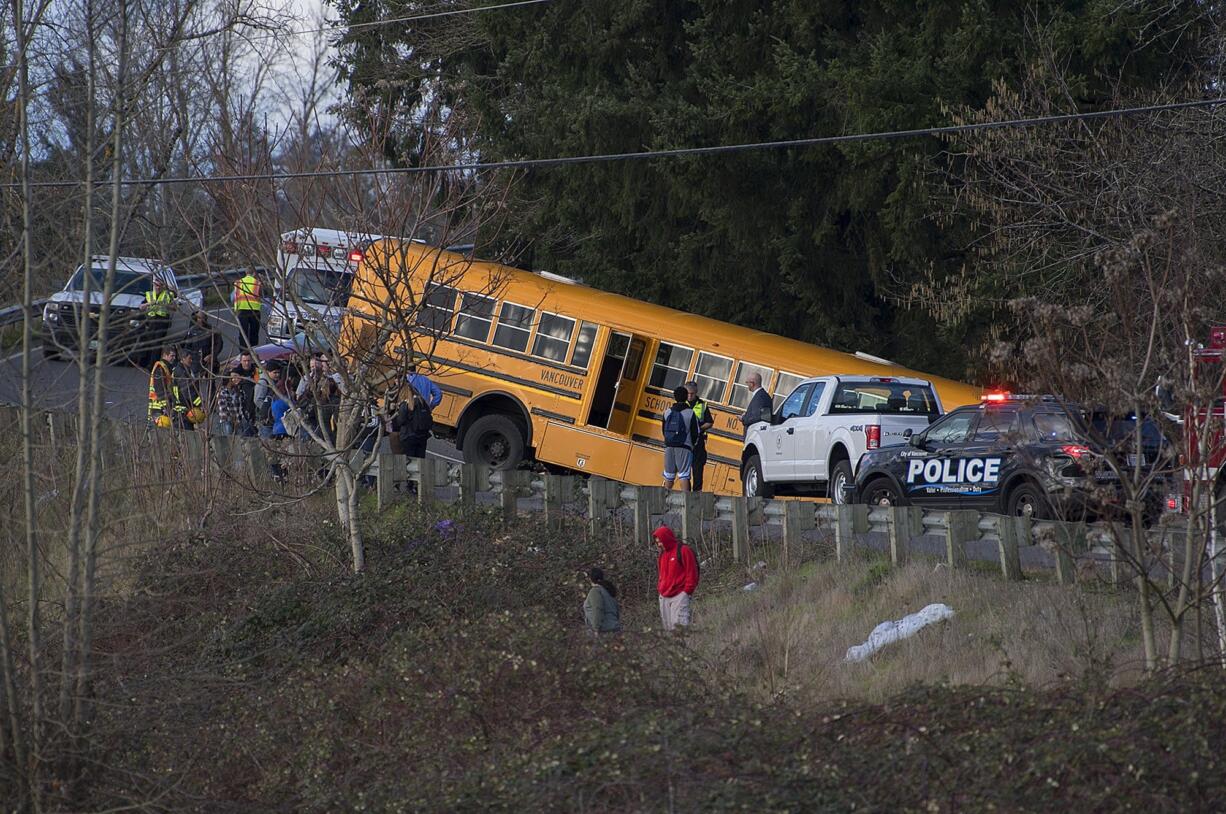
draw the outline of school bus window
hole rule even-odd
[[[451,287],[431,282],[427,287],[421,306],[416,318],[417,324],[428,331],[443,333],[449,329],[454,310],[457,291]]]
[[[723,403],[728,381],[732,370],[732,359],[700,351],[695,371],[694,380],[698,386],[698,393],[702,400]]]
[[[463,293],[462,298],[460,312],[457,318],[454,332],[459,336],[484,343],[488,338],[493,319],[495,299],[478,294]]]
[[[531,330],[535,309],[509,303],[503,303],[499,313],[498,324],[494,334],[493,344],[512,350],[521,352],[526,349]]]
[[[662,342],[659,347],[649,381],[650,386],[670,391],[685,383],[694,354],[693,350],[679,346],[667,344]]]
[[[565,362],[569,350],[570,340],[573,333],[575,320],[555,314],[542,313],[540,319],[533,345],[532,355],[558,362]]]
[[[791,393],[796,387],[805,377],[786,372],[780,371],[778,377],[773,393],[778,394],[784,394]],[[768,386],[766,378],[764,375],[764,386]]]
[[[577,335],[570,365],[586,369],[589,361],[597,330],[597,325],[587,322],[582,322]]]
[[[737,366],[737,371],[733,385],[732,396],[729,402],[730,406],[741,408],[747,407],[749,399],[748,390],[745,384],[745,380],[748,375],[755,372],[761,375],[763,387],[767,387],[774,372],[772,368],[745,362],[740,362]]]

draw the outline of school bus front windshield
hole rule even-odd
[[[707,443],[706,490],[720,493],[739,494],[743,429],[740,418],[749,401],[748,377],[755,372],[778,403],[805,377],[835,374],[924,378],[932,382],[946,409],[978,402],[979,390],[967,385],[601,291],[559,278],[482,262],[421,244],[386,241],[371,247],[358,270],[350,302],[351,319],[384,320],[389,310],[404,314],[411,325],[383,349],[390,359],[416,358],[445,394],[435,413],[436,430],[451,434],[466,461],[508,469],[528,462],[645,485],[659,484],[663,465],[662,414],[673,402],[673,389],[693,380],[716,418]]]

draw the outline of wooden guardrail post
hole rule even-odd
[[[390,453],[378,453],[375,463],[377,502],[377,507],[380,512],[391,503],[394,497],[396,475],[398,464],[402,473],[405,469],[404,456]]]
[[[531,480],[531,473],[517,470],[499,471],[499,476],[501,484],[498,494],[500,507],[504,522],[510,522],[518,516],[518,500],[521,489],[529,484]]]
[[[476,483],[477,473],[474,465],[466,463],[460,465],[458,475],[458,482],[460,502],[462,506],[470,506],[475,504],[476,490]]]
[[[704,492],[684,492],[681,525],[681,540],[692,543],[702,538],[703,518],[714,514],[714,507],[715,495]]]
[[[894,506],[888,508],[887,519],[887,531],[891,563],[896,566],[904,564],[908,558],[908,545],[912,537],[921,535],[923,531],[922,519],[923,515],[921,508],[907,506]]]
[[[609,527],[610,513],[617,507],[620,488],[620,483],[598,476],[590,476],[587,482],[588,496],[588,509],[589,531],[592,536],[599,536],[608,532]]]
[[[1019,581],[1023,579],[1019,550],[1021,543],[1030,543],[1030,521],[1025,518],[1002,516],[997,518],[998,550],[1002,575],[1006,580]]]
[[[850,555],[855,542],[856,535],[866,534],[870,528],[868,518],[869,506],[865,504],[849,504],[835,506],[836,515],[835,528],[836,559],[841,561]]]
[[[435,459],[427,458],[414,459],[417,473],[417,496],[419,504],[426,504],[434,501],[438,475],[437,468],[438,463]]]
[[[979,519],[979,512],[971,510],[957,510],[946,512],[946,562],[950,568],[958,568],[965,567],[967,558],[965,546],[969,542],[978,539],[979,535],[978,523]]]
[[[791,551],[800,552],[803,539],[803,533],[815,527],[815,505],[806,501],[791,500],[784,502],[781,557],[782,567],[787,568],[790,562]]]
[[[731,497],[731,505],[733,518],[732,527],[732,552],[734,561],[740,563],[748,563],[750,547],[750,535],[748,498],[741,496]]]
[[[1085,541],[1085,526],[1081,523],[1054,522],[1053,526],[1054,532],[1054,550],[1057,580],[1062,585],[1073,585],[1076,581],[1076,568],[1073,556],[1074,551],[1083,549]]]
[[[663,513],[665,509],[667,491],[663,487],[645,486],[636,486],[634,502],[634,530],[636,542],[647,542],[650,538],[650,534],[654,529],[652,525],[652,516]]]
[[[574,476],[546,474],[544,479],[545,485],[545,516],[547,528],[556,530],[561,528],[563,520],[565,503],[575,493],[576,481]]]

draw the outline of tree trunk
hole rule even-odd
[[[338,519],[344,531],[351,550],[352,566],[355,573],[362,573],[365,569],[364,543],[359,523],[358,512],[358,491],[356,487],[356,479],[351,467],[347,464],[335,466],[334,475]]]
[[[1152,673],[1157,667],[1157,647],[1155,637],[1153,618],[1153,605],[1151,597],[1151,586],[1149,572],[1149,563],[1142,540],[1143,535],[1135,533],[1131,535],[1134,560],[1137,568],[1138,608],[1141,626],[1146,670]]]
[[[99,505],[101,457],[100,441],[104,394],[101,376],[96,376],[93,383],[92,430],[90,435],[89,470],[82,586],[78,629],[79,655],[74,683],[75,695],[72,720],[75,729],[80,732],[87,727],[90,714],[88,699],[91,676],[92,612],[96,588],[97,552],[100,526]],[[105,350],[109,318],[109,299],[113,291],[119,242],[122,181],[122,154],[125,117],[129,21],[127,1],[120,2],[120,24],[117,45],[119,53],[112,146],[112,177],[111,214],[108,254],[108,265],[103,294],[104,303],[99,324],[99,346],[94,366],[99,369],[105,364]]]
[[[81,320],[79,335],[77,419],[78,436],[67,544],[69,567],[66,589],[59,705],[59,719],[69,730],[68,737],[74,736],[69,721],[76,663],[80,653],[77,646],[81,559],[86,496],[86,472],[89,466],[88,452],[92,428],[90,417],[89,383],[91,370],[88,361],[86,337],[88,320]],[[93,155],[94,151],[95,79],[96,70],[92,0],[87,0],[85,9],[87,52],[85,164],[83,191],[83,262],[88,268],[92,257]],[[93,274],[83,276],[82,302],[89,303]]]
[[[42,750],[41,735],[43,727],[42,646],[40,610],[41,602],[41,583],[36,512],[32,415],[31,359],[33,336],[33,297],[30,180],[30,149],[28,110],[30,89],[27,55],[28,47],[24,0],[14,0],[13,5],[18,63],[19,96],[18,100],[22,225],[23,312],[22,353],[21,420],[25,536],[27,559],[27,592],[30,693],[29,762],[20,768],[26,772],[31,801],[37,811],[40,804],[38,790]]]

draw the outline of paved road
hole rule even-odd
[[[35,406],[42,409],[55,410],[75,410],[78,384],[77,365],[71,361],[51,361],[43,358],[40,350],[35,350],[33,359],[32,380]],[[108,416],[119,419],[145,417],[147,409],[148,373],[138,368],[117,364],[106,367],[103,377],[104,399]],[[0,359],[0,403],[19,404],[21,395],[21,354],[17,350]],[[223,308],[209,310],[211,320],[221,331],[225,340],[224,359],[237,352],[237,327],[229,324],[229,310]],[[428,451],[432,456],[458,462],[462,458],[452,444],[432,438]]]

